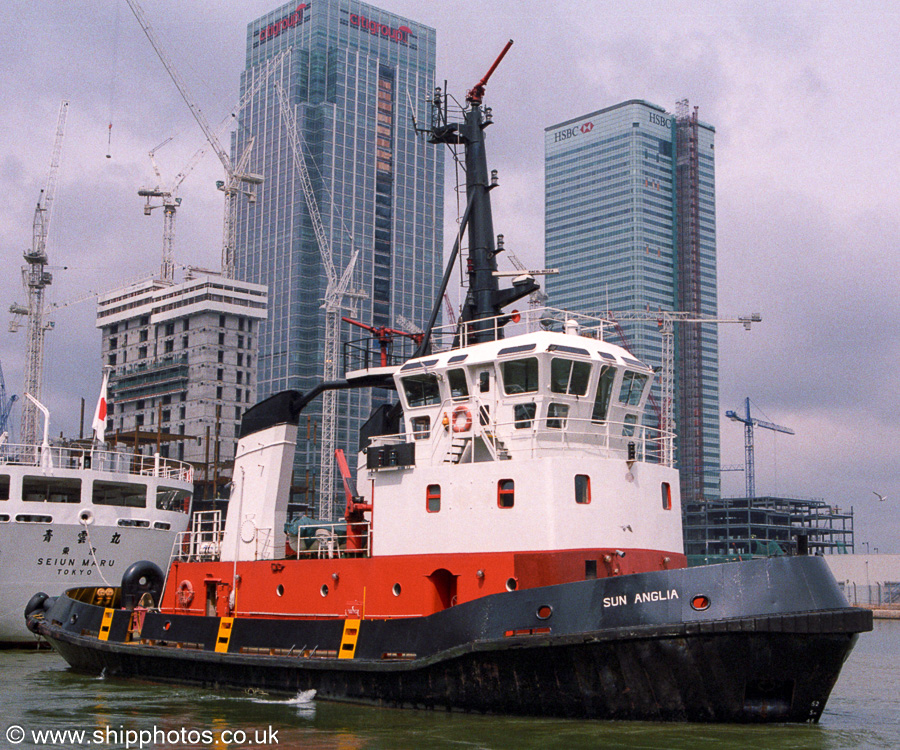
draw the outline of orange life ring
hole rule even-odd
[[[468,432],[472,426],[472,416],[470,411],[465,405],[459,405],[454,408],[452,415],[452,428],[454,433]]]
[[[184,608],[189,607],[193,600],[194,596],[194,590],[190,581],[184,578],[179,584],[177,592],[177,599],[180,605]]]

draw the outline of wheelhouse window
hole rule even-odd
[[[106,505],[122,507],[146,507],[146,486],[116,482],[94,481],[92,497],[94,505]]]
[[[408,405],[412,408],[440,403],[440,393],[436,374],[422,373],[405,377],[402,381]]]
[[[551,429],[564,429],[566,426],[566,421],[569,409],[569,404],[550,403],[548,407],[547,418],[547,427]]]
[[[0,475],[0,501],[9,500],[10,488],[10,475]]]
[[[498,483],[498,494],[497,501],[498,507],[506,509],[514,506],[515,495],[514,480],[510,479],[501,479]]]
[[[162,510],[173,511],[185,513],[189,512],[191,493],[178,489],[158,486],[156,496],[156,508]]]
[[[427,486],[426,491],[426,511],[429,513],[435,513],[440,511],[441,507],[441,487],[437,484],[432,484]]]
[[[623,376],[622,385],[619,396],[619,401],[624,404],[635,406],[639,404],[643,391],[645,385],[648,379],[646,374],[639,373],[631,371],[626,371]]]
[[[575,502],[578,504],[590,504],[591,499],[590,476],[578,474],[575,477],[574,487],[575,491]]]
[[[516,429],[524,429],[531,428],[536,415],[536,405],[534,401],[528,403],[516,404],[514,407],[514,425]]]
[[[503,362],[501,366],[505,393],[509,395],[538,391],[538,360],[535,356],[523,359]]]
[[[634,414],[626,414],[624,420],[623,435],[629,437],[634,436],[638,418],[638,416]]]
[[[26,476],[23,479],[22,496],[24,501],[31,502],[79,503],[81,499],[81,479],[69,479]]]
[[[597,423],[603,422],[607,419],[609,403],[613,385],[616,374],[616,369],[608,366],[603,366],[599,379],[592,412],[592,422]]]
[[[590,363],[559,358],[552,358],[551,363],[551,391],[555,393],[582,396],[586,394],[590,377],[591,367]]]
[[[464,369],[453,369],[448,371],[447,376],[450,389],[450,395],[453,400],[463,400],[469,398],[469,393],[467,381]]]
[[[412,430],[414,439],[419,440],[428,439],[430,432],[430,417],[426,415],[426,416],[415,417],[411,419]]]

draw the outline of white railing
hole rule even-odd
[[[50,464],[54,467],[63,469],[90,470],[134,475],[159,477],[176,481],[193,482],[193,467],[184,462],[166,458],[124,452],[96,450],[85,448],[50,446],[46,449]],[[45,466],[46,458],[42,461],[43,448],[39,445],[3,444],[0,448],[0,464],[38,467]]]
[[[557,449],[582,453],[586,455],[658,463],[662,463],[664,441],[674,441],[674,434],[661,432],[658,428],[643,425],[609,421],[595,422],[589,419],[568,417],[542,417],[499,422],[489,416],[487,425],[482,425],[479,404],[475,402],[457,402],[442,403],[440,415],[431,426],[427,439],[415,440],[415,434],[384,435],[373,437],[370,442],[369,449],[410,441],[420,444],[430,444],[431,461],[450,452],[453,439],[469,439],[479,436],[496,461],[503,450],[516,457],[537,457]],[[452,409],[460,403],[464,403],[472,412],[472,427],[469,431],[456,433],[452,431],[452,424],[444,426],[441,420],[445,412],[452,418]],[[443,440],[435,435],[445,431],[447,439]],[[470,461],[474,459],[474,451],[470,451]]]
[[[284,535],[286,546],[286,556],[291,559],[309,559],[338,558],[348,556],[368,556],[371,546],[371,524],[365,521],[349,524],[345,522],[328,523],[311,520],[308,525],[300,526],[297,535]],[[354,543],[361,546],[354,547]]]
[[[612,321],[599,317],[550,307],[528,308],[517,314],[518,320],[514,320],[511,313],[443,326],[435,327],[432,334],[432,353],[437,353],[467,346],[482,341],[504,338],[541,329],[563,331],[567,321],[575,321],[582,336],[603,340],[605,330],[613,325]]]

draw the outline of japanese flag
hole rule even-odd
[[[107,390],[109,375],[109,370],[105,369],[100,394],[93,419],[92,426],[96,439],[100,442],[104,442],[107,412]]]

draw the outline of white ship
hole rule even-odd
[[[23,610],[36,590],[53,597],[74,586],[117,586],[123,572],[135,561],[148,559],[167,567],[177,535],[187,529],[193,489],[191,466],[185,463],[159,457],[96,449],[49,446],[46,437],[41,445],[0,444],[0,648],[34,643],[35,637],[26,629]]]

